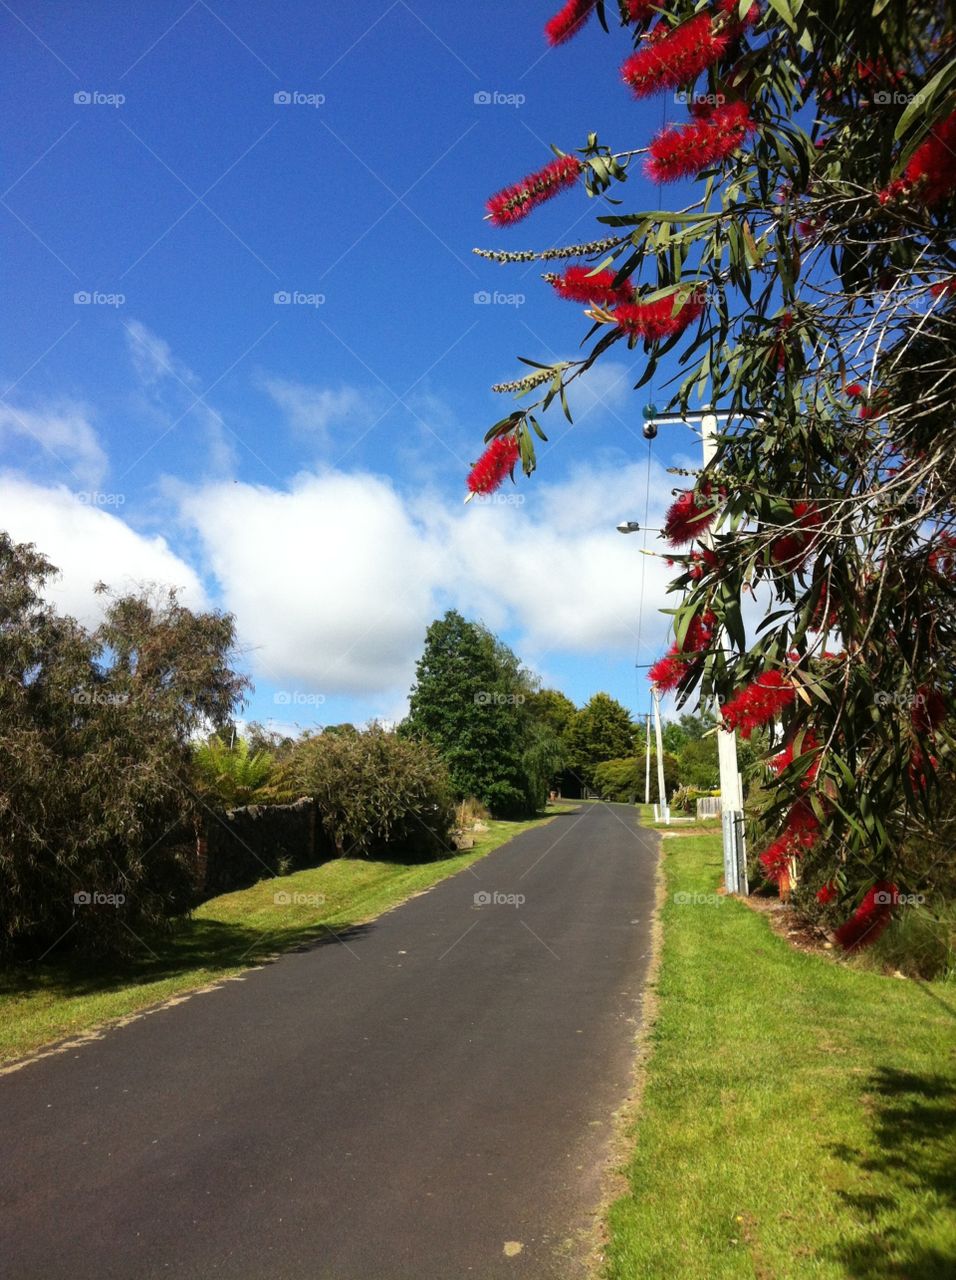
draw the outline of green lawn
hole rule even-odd
[[[440,861],[412,865],[344,859],[282,877],[260,881],[250,888],[211,899],[178,923],[172,936],[145,939],[130,960],[105,966],[82,964],[75,958],[52,951],[40,964],[7,969],[0,974],[0,1061],[15,1058],[47,1044],[236,973],[290,947],[325,936],[348,939],[349,931],[481,858],[516,835],[550,820],[551,816],[569,810],[560,807],[549,811],[548,816],[525,822],[491,821],[486,832],[478,833],[475,848]],[[290,900],[276,902],[275,894],[287,894]]]
[[[632,1192],[610,1207],[606,1274],[614,1280],[720,1280],[724,1277],[940,1280],[956,1270],[956,985],[896,980],[795,951],[743,903],[714,896],[721,875],[720,837],[688,835],[663,840],[667,893],[657,1003],[643,1098],[628,1141],[634,1152],[626,1170]]]

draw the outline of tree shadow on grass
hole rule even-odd
[[[189,916],[175,922],[171,932],[138,940],[128,956],[102,959],[68,953],[52,954],[39,961],[15,963],[0,971],[0,997],[24,997],[41,992],[64,999],[96,996],[130,986],[163,981],[197,970],[209,970],[208,981],[214,981],[217,971],[257,965],[273,960],[280,953],[315,949],[330,944],[354,944],[373,929],[374,923],[338,922],[333,926],[319,922],[292,928],[265,929]],[[204,980],[200,973],[197,984]]]
[[[942,1250],[929,1239],[933,1222],[956,1212],[956,1081],[941,1075],[924,1075],[882,1067],[865,1082],[862,1100],[872,1116],[872,1142],[865,1151],[843,1146],[834,1149],[836,1156],[855,1165],[878,1184],[873,1193],[838,1193],[870,1227],[866,1238],[846,1243],[836,1253],[848,1276],[864,1280],[934,1280],[956,1275],[956,1224],[951,1227],[952,1245]]]

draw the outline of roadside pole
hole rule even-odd
[[[650,805],[650,767],[651,745],[651,716],[649,712],[646,717],[645,774],[645,804]]]
[[[660,707],[660,697],[655,687],[653,693],[656,737],[658,784],[661,820],[669,826],[670,820],[670,814],[667,802],[664,774],[663,752]]]

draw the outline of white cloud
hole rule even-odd
[[[640,635],[644,662],[658,654],[668,625],[658,614],[670,574],[659,558],[641,557],[641,535],[624,538],[614,530],[618,520],[643,515],[645,466],[636,464],[612,471],[581,468],[566,482],[549,485],[534,481],[516,491],[530,499],[523,504],[473,503],[466,508],[439,495],[404,497],[388,481],[366,473],[303,474],[286,490],[235,484],[203,486],[181,498],[182,516],[195,528],[226,608],[234,613],[254,671],[273,685],[302,693],[397,696],[407,688],[428,622],[450,604],[499,631],[518,633],[521,656],[538,664],[554,653],[635,655]],[[649,524],[659,525],[667,491],[657,469]]]
[[[388,483],[373,476],[331,473],[300,476],[288,491],[234,484],[206,486],[185,499],[182,513],[196,528],[226,608],[236,614],[241,641],[252,649],[250,662],[263,678],[300,694],[369,693],[407,685],[424,630],[433,613],[433,589],[442,574],[437,549],[416,525],[414,517]]]
[[[104,599],[93,594],[94,583],[101,580],[118,591],[154,584],[182,587],[181,600],[192,608],[205,604],[203,588],[195,571],[172,552],[164,538],[142,536],[115,513],[81,501],[64,487],[44,487],[10,475],[0,475],[0,524],[16,542],[32,542],[60,571],[60,576],[49,584],[47,596],[59,609],[90,625],[100,618]]]
[[[95,486],[101,482],[107,471],[108,460],[84,407],[75,404],[64,403],[36,410],[0,405],[0,444],[4,437],[17,436],[39,445],[45,463],[52,458],[66,469],[79,484]]]
[[[127,343],[134,369],[153,406],[161,411],[170,424],[179,423],[189,415],[194,415],[202,425],[209,454],[210,465],[215,473],[230,473],[236,462],[236,452],[228,435],[223,418],[214,407],[206,402],[202,381],[194,371],[175,357],[169,344],[139,321],[133,320],[126,324]]]
[[[328,438],[329,428],[334,425],[339,436],[345,431],[350,434],[357,429],[370,426],[386,411],[392,398],[385,393],[370,392],[346,385],[336,388],[316,386],[272,377],[263,379],[262,386],[285,414],[290,426],[295,430],[325,443]]]

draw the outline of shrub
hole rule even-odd
[[[627,803],[643,798],[645,786],[645,757],[641,755],[606,761],[594,766],[592,772],[592,784],[602,800]],[[668,796],[679,783],[679,765],[675,757],[664,751],[664,770],[665,790]],[[657,800],[657,783],[656,756],[651,760],[651,784],[652,800]]]
[[[439,857],[449,851],[449,837],[454,815],[452,792],[446,768],[435,750],[427,743],[398,736],[374,725],[368,730],[351,734],[325,734],[306,739],[297,746],[292,763],[292,773],[300,793],[314,798],[324,832],[332,841],[339,855],[407,861],[422,861]]]

